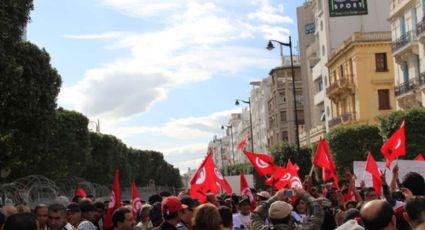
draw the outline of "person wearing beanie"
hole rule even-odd
[[[291,220],[291,211],[293,210],[293,206],[283,200],[287,200],[287,197],[285,195],[284,190],[280,190],[271,198],[257,207],[251,216],[252,224],[252,229],[261,230],[265,230],[270,229],[270,226],[265,224],[265,220],[268,218],[273,229],[279,230],[296,229],[318,229],[322,224],[325,215],[324,210],[320,202],[318,202],[309,194],[302,189],[294,188],[294,191],[298,198],[303,200],[306,204],[310,212],[305,219],[303,223],[295,226]]]

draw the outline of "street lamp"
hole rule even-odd
[[[233,133],[233,129],[232,125],[222,125],[221,128],[223,131],[225,128],[225,127],[229,129],[230,129],[231,133],[232,150],[232,161],[234,165],[235,162],[235,158],[234,160],[235,154],[234,148]]]
[[[287,43],[282,42],[275,40],[269,40],[268,44],[266,48],[266,49],[270,50],[274,49],[273,43],[271,42],[277,42],[280,46],[280,52],[282,60],[283,62],[283,46],[286,46],[290,48],[291,71],[292,83],[293,102],[294,104],[294,120],[295,124],[296,138],[297,149],[299,152],[300,148],[299,134],[298,125],[297,106],[296,97],[295,78],[294,73],[293,58],[292,51],[292,47],[291,36],[289,36],[289,42]]]
[[[251,150],[254,154],[255,150],[254,152],[254,144],[253,133],[252,116],[251,105],[251,101],[249,97],[248,100],[248,101],[243,100],[239,99],[238,98],[235,102],[235,104],[237,107],[240,103],[241,102],[245,103],[249,105],[250,122],[251,139]]]

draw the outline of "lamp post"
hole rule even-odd
[[[271,42],[277,42],[280,46],[280,52],[282,60],[283,62],[283,46],[286,46],[290,48],[291,71],[292,85],[293,100],[294,106],[294,120],[295,124],[296,138],[297,149],[299,152],[300,148],[298,124],[297,108],[296,95],[295,78],[294,73],[293,58],[292,49],[292,45],[291,36],[289,36],[289,42],[287,43],[282,42],[275,40],[269,40],[268,44],[266,48],[266,49],[270,50],[274,49],[273,43]]]
[[[243,100],[239,99],[236,100],[235,104],[237,107],[240,103],[241,102],[245,103],[249,105],[250,122],[251,139],[251,150],[254,154],[255,150],[254,152],[254,144],[253,133],[252,116],[251,105],[251,101],[249,97],[248,100],[248,101]]]
[[[224,130],[225,127],[229,129],[230,129],[231,133],[232,150],[232,163],[235,164],[235,158],[234,160],[235,156],[234,146],[233,135],[233,129],[232,125],[222,125],[221,128],[222,129]]]

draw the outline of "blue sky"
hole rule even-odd
[[[186,172],[188,167],[197,168],[207,150],[208,143],[214,135],[223,136],[220,125],[228,123],[230,113],[242,111],[233,105],[236,98],[247,99],[251,91],[250,81],[263,79],[271,69],[279,65],[279,50],[270,52],[265,49],[268,39],[286,41],[289,35],[297,41],[296,7],[302,5],[303,0],[200,0],[196,1],[182,0],[34,0],[34,8],[28,28],[27,39],[50,52],[53,66],[61,73],[63,83],[58,102],[59,106],[81,112],[93,120],[100,120],[101,132],[115,135],[128,145],[136,148],[157,150],[163,153],[167,161]]]

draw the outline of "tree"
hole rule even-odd
[[[391,113],[386,116],[380,118],[381,122],[380,129],[381,134],[384,140],[388,139],[396,130],[400,128],[402,121],[405,120],[406,151],[407,151],[406,155],[402,158],[408,159],[412,159],[420,152],[424,151],[425,147],[425,108],[416,108],[411,110],[403,111],[396,111]]]
[[[352,169],[353,165],[353,161],[365,161],[367,156],[367,152],[371,151],[375,159],[382,159],[382,154],[380,154],[380,148],[382,145],[382,139],[379,133],[379,128],[373,125],[359,124],[361,125],[344,126],[340,126],[333,129],[327,134],[326,139],[328,140],[329,146],[332,152],[333,158],[337,166],[338,174],[343,175],[344,166]]]
[[[275,164],[281,166],[286,166],[289,159],[294,163],[298,164],[300,169],[298,173],[301,179],[305,177],[309,172],[311,168],[312,163],[311,158],[312,154],[312,150],[307,147],[301,147],[298,152],[296,145],[285,142],[280,145],[271,149],[271,153],[274,159]]]

